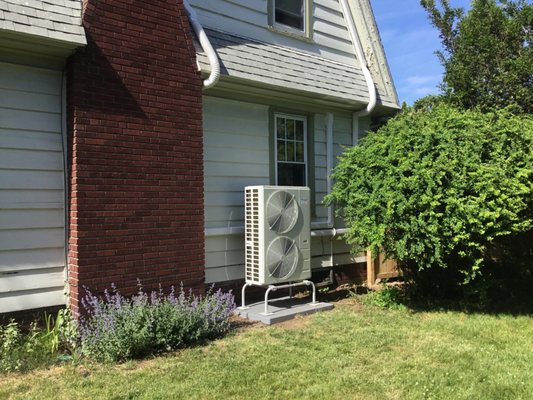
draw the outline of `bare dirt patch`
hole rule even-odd
[[[294,318],[289,320],[278,323],[274,325],[273,326],[281,328],[286,330],[299,329],[309,324],[309,316],[301,315],[299,315]]]

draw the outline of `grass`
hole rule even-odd
[[[95,398],[118,399],[275,399],[279,398],[302,399],[533,399],[533,319],[527,316],[468,314],[457,312],[411,312],[405,309],[387,310],[359,304],[355,298],[337,302],[335,310],[300,319],[284,325],[271,327],[254,326],[242,329],[221,340],[215,341],[204,347],[188,349],[163,357],[117,365],[86,365],[59,367],[27,374],[12,374],[0,378],[0,398],[27,399],[62,399]]]

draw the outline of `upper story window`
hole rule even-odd
[[[312,0],[269,0],[269,24],[272,29],[288,34],[306,38],[310,38],[311,8]]]
[[[305,9],[304,0],[275,0],[275,14],[274,18],[275,22],[284,25],[288,26],[301,31],[304,31],[305,25]]]
[[[303,116],[299,116],[283,114],[275,114],[275,124],[276,144],[275,148],[276,176],[276,184],[284,186],[307,186],[307,119]]]

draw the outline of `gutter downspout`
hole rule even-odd
[[[183,0],[183,4],[186,11],[188,18],[197,38],[199,41],[201,46],[208,58],[211,70],[209,77],[203,81],[204,89],[208,89],[214,86],[218,82],[220,75],[220,65],[218,57],[207,36],[202,26],[199,21],[196,13],[187,0]]]
[[[63,177],[64,199],[64,242],[65,246],[64,251],[64,259],[65,267],[64,271],[65,287],[65,301],[67,306],[70,306],[70,284],[68,284],[69,272],[69,245],[70,223],[70,216],[69,212],[70,208],[69,195],[70,186],[69,177],[68,142],[67,121],[67,72],[65,68],[62,72],[61,95],[61,124],[63,160]]]
[[[367,65],[365,56],[364,55],[362,47],[355,25],[352,12],[350,10],[349,5],[347,0],[339,0],[348,26],[348,30],[352,41],[356,56],[360,63],[363,74],[367,85],[369,96],[369,101],[366,107],[362,110],[356,111],[352,114],[352,143],[354,146],[357,144],[359,136],[359,118],[370,114],[375,107],[377,100],[376,88],[372,77]]]
[[[356,56],[360,63],[362,72],[366,82],[369,95],[369,100],[367,105],[364,109],[356,111],[352,113],[352,146],[357,145],[359,134],[359,118],[370,114],[376,106],[377,100],[377,95],[375,85],[372,77],[367,65],[360,40],[356,28],[352,13],[349,7],[348,0],[339,0],[343,11]],[[327,161],[327,194],[331,193],[332,187],[332,181],[330,176],[333,166],[333,115],[328,112]],[[319,231],[312,232],[312,236],[332,236],[332,238],[339,234],[343,234],[347,232],[348,228],[334,229],[333,205],[328,208],[328,216],[327,229]],[[329,123],[332,124],[330,129]],[[329,130],[331,129],[331,137]]]
[[[326,116],[326,178],[327,187],[326,192],[329,194],[332,190],[332,182],[331,175],[333,167],[333,129],[334,117],[333,113],[327,113]],[[329,205],[327,209],[327,222],[316,222],[311,224],[311,229],[324,229],[331,230],[334,225],[334,214],[333,205]]]

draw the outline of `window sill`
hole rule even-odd
[[[275,26],[269,25],[268,28],[269,31],[273,32],[299,40],[309,43],[315,43],[310,33],[300,32],[294,29],[283,27],[285,26],[273,25]]]

